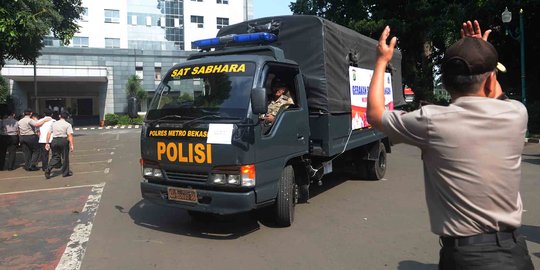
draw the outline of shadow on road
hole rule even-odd
[[[426,264],[415,261],[401,261],[398,266],[398,270],[436,270],[438,269],[438,265],[436,264]]]
[[[155,205],[145,200],[141,200],[131,208],[128,212],[135,224],[151,229],[169,233],[201,238],[219,240],[227,240],[236,239],[258,230],[260,226],[258,222],[252,215],[248,214],[229,216],[216,216],[206,215],[195,218],[189,216],[187,211]]]
[[[540,165],[540,159],[524,159],[521,161],[536,165]]]
[[[526,225],[522,225],[520,229],[519,230],[523,236],[524,235],[526,238],[526,240],[540,244],[540,227],[536,226]]]

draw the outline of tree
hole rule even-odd
[[[500,56],[511,68],[507,76],[514,78],[512,85],[519,84],[519,52],[516,42],[504,36],[504,27],[499,16],[506,6],[514,12],[514,26],[517,20],[519,8],[523,8],[526,12],[525,26],[527,43],[526,47],[527,55],[527,74],[538,74],[539,67],[537,63],[540,57],[539,43],[533,41],[540,39],[539,31],[533,31],[536,21],[535,14],[539,13],[540,0],[486,1],[482,0],[468,1],[432,0],[434,1],[415,0],[298,0],[290,5],[291,10],[296,14],[308,14],[320,16],[355,30],[367,36],[377,39],[385,25],[390,25],[393,35],[398,36],[398,47],[403,55],[402,61],[403,83],[411,86],[414,90],[417,100],[432,100],[434,76],[438,69],[433,67],[439,66],[445,49],[459,38],[459,28],[464,20],[478,19],[484,29],[490,28],[494,30],[489,40],[498,49]],[[527,85],[538,85],[538,76],[528,76]],[[503,79],[502,85],[506,90],[505,83]],[[536,90],[533,95],[540,95]]]
[[[51,33],[65,44],[69,44],[70,40],[79,28],[77,20],[81,18],[81,14],[83,10],[82,4],[82,0],[0,0],[0,69],[4,66],[6,60],[16,59],[26,64],[35,63],[36,58],[40,55],[40,51],[43,46],[43,38]]]
[[[126,90],[127,96],[128,98],[133,97],[137,98],[138,107],[140,107],[141,103],[141,101],[146,100],[147,96],[147,93],[142,86],[139,77],[136,75],[132,75],[128,77],[128,80],[126,84]]]

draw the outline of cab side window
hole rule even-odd
[[[297,69],[284,66],[270,66],[267,73],[263,86],[266,88],[268,104],[268,112],[260,117],[263,122],[263,125],[266,126],[268,131],[278,118],[282,111],[294,108],[298,108],[296,97],[297,89],[295,78],[298,72]]]

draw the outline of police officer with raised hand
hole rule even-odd
[[[438,236],[442,247],[440,251],[439,270],[453,269],[505,269],[534,270],[524,237],[519,232],[523,207],[520,194],[521,160],[528,117],[526,109],[519,101],[504,99],[496,74],[498,55],[495,49],[487,40],[488,33],[481,34],[479,23],[464,22],[461,39],[446,49],[441,68],[443,85],[452,97],[452,103],[448,106],[427,105],[408,113],[397,111],[386,111],[384,107],[384,72],[392,57],[396,41],[395,37],[387,44],[391,29],[387,26],[381,35],[377,49],[377,58],[368,94],[367,116],[370,124],[387,135],[395,143],[403,142],[419,147],[422,153],[426,197],[432,232]]]
[[[38,170],[37,165],[39,157],[40,152],[39,148],[38,137],[36,133],[36,129],[51,119],[45,119],[41,121],[37,121],[31,118],[32,116],[32,109],[29,108],[24,111],[24,117],[18,121],[18,126],[20,139],[20,143],[22,147],[24,155],[25,163],[24,168],[28,171],[34,171]]]
[[[46,179],[50,179],[51,175],[51,171],[57,164],[62,163],[61,170],[63,177],[68,177],[73,174],[69,167],[69,151],[73,152],[74,148],[73,131],[72,125],[66,121],[68,115],[66,111],[60,113],[60,119],[52,124],[51,129],[48,133],[47,138],[48,143],[52,137],[52,142],[45,145],[46,149],[52,149],[53,154],[48,166],[45,171],[45,175]]]

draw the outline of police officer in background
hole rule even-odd
[[[37,165],[39,157],[40,152],[39,148],[38,137],[35,129],[51,119],[45,119],[41,121],[37,121],[31,118],[32,114],[32,109],[29,108],[24,111],[24,117],[18,121],[18,126],[20,138],[20,143],[22,147],[24,155],[25,163],[24,168],[28,171],[34,171],[38,170]]]
[[[50,179],[51,173],[52,168],[61,162],[62,164],[61,170],[63,177],[68,177],[74,174],[72,172],[69,168],[69,152],[74,150],[73,131],[72,125],[66,121],[68,115],[65,111],[60,113],[60,119],[52,124],[51,129],[48,133],[47,138],[48,143],[52,137],[52,142],[45,145],[46,149],[52,149],[53,154],[48,166],[45,171],[45,175],[46,179]]]
[[[15,118],[15,112],[9,112],[8,117],[2,120],[2,124],[0,128],[3,132],[2,141],[1,143],[4,144],[5,148],[3,152],[0,155],[0,164],[4,165],[5,155],[7,152],[7,169],[11,171],[15,169],[16,149],[19,143],[18,132],[18,124]],[[3,165],[2,166],[0,169],[3,169]]]

